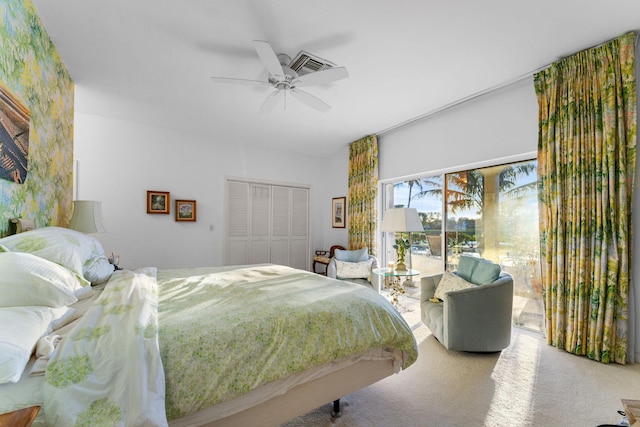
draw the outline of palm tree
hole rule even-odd
[[[416,180],[412,180],[395,183],[393,186],[397,188],[402,186],[406,183],[407,186],[408,184],[409,190],[406,207],[409,208],[410,206],[411,200],[415,197],[412,195],[413,189],[413,187],[416,186],[420,189],[420,192],[422,192],[422,187],[424,179],[420,179]],[[397,204],[394,206],[399,207],[404,207],[404,205],[399,205]]]
[[[485,170],[470,170],[447,174],[448,179],[446,191],[447,204],[451,207],[451,212],[455,213],[467,209],[476,208],[479,215],[483,207],[485,189],[484,184]],[[536,170],[536,164],[532,162],[523,162],[518,164],[503,166],[500,171],[498,178],[498,187],[500,194],[510,198],[522,197],[530,193],[537,185],[536,181],[518,186],[517,179],[529,175]],[[410,198],[418,199],[428,196],[441,198],[443,193],[442,179],[440,175],[424,179],[416,180],[421,191],[412,196],[410,190]]]
[[[515,199],[526,197],[535,189],[537,184],[535,181],[524,184],[519,184],[520,179],[533,173],[536,169],[536,162],[522,162],[522,163],[447,174],[446,187],[442,183],[442,177],[438,176],[417,180],[420,184],[412,184],[421,190],[410,197],[418,199],[427,196],[441,198],[445,192],[446,200],[451,212],[455,213],[470,209],[476,209],[478,215],[482,216],[484,227],[492,227],[488,224],[496,224],[498,219],[498,211],[499,197]],[[490,229],[480,233],[479,239],[484,250],[488,250],[487,255],[496,254],[499,244],[499,236],[496,230]],[[486,194],[493,194],[496,200],[489,205],[484,203]]]

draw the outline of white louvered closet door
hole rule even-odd
[[[272,221],[271,252],[271,262],[276,264],[289,265],[290,243],[290,223],[291,219],[290,200],[290,188],[273,186],[273,201],[271,223]]]
[[[252,264],[269,262],[309,270],[309,189],[275,185],[234,181],[228,180],[226,187],[227,194],[226,221],[225,265]]]
[[[251,184],[250,186],[251,196],[250,200],[251,204],[251,215],[250,219],[251,223],[249,238],[249,249],[250,253],[249,262],[251,264],[266,263],[270,262],[270,225],[269,223],[271,199],[271,186]]]
[[[226,190],[226,227],[224,261],[225,265],[249,264],[249,209],[251,205],[250,200],[250,187],[248,183],[231,181],[227,181]]]
[[[290,266],[296,268],[305,270],[309,270],[310,257],[309,248],[309,189],[291,188],[291,213],[290,254]]]

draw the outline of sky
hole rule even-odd
[[[420,212],[442,212],[442,202],[441,198],[427,197],[421,198],[413,198],[409,207],[416,208]],[[394,188],[394,204],[399,205],[401,204],[406,207],[408,203],[409,189],[407,184]],[[461,218],[479,218],[480,216],[474,208],[469,210],[459,211],[454,215],[450,214],[449,217],[458,219]],[[537,178],[537,174],[533,173],[518,180],[517,186],[532,182],[535,182]],[[533,203],[537,203],[537,196],[532,195],[531,199]],[[419,189],[414,187],[413,192],[414,196]]]

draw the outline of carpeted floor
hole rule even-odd
[[[488,426],[492,427],[509,426],[564,426],[589,427],[604,423],[617,424],[622,417],[615,411],[623,409],[620,399],[640,399],[640,364],[623,366],[614,364],[606,365],[581,357],[571,355],[548,345],[542,335],[514,327],[511,345],[500,353],[480,354],[449,352],[436,341],[419,319],[419,308],[403,314],[413,328],[419,347],[419,359],[406,370],[341,399],[342,417],[337,419],[330,418],[331,404],[326,405],[287,423],[283,427],[317,427],[342,426],[347,427]]]

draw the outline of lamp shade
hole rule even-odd
[[[415,208],[393,208],[385,211],[380,227],[380,230],[384,232],[424,232],[424,227]]]
[[[69,228],[85,233],[99,233],[106,232],[103,219],[101,205],[101,201],[77,200],[73,202],[74,206],[72,217],[69,224]]]

